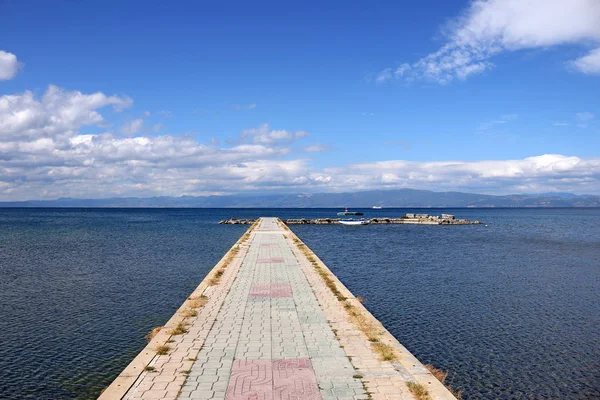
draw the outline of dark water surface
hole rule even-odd
[[[355,294],[365,296],[368,309],[420,360],[450,371],[450,380],[469,399],[571,399],[600,398],[600,209],[464,209],[424,211],[437,214],[448,211],[466,218],[484,220],[489,226],[432,226],[388,225],[355,227],[341,226],[293,226],[294,230]],[[99,209],[0,209],[0,399],[94,399],[146,344],[144,336],[152,327],[164,324],[198,283],[248,227],[219,225],[218,220],[230,217],[280,216],[284,218],[334,216],[336,210]],[[398,216],[410,210],[365,210],[365,216]]]

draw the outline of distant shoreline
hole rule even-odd
[[[256,207],[252,206],[244,207],[225,206],[221,207],[203,207],[181,206],[166,206],[162,207],[152,206],[40,206],[36,205],[28,206],[7,206],[0,204],[0,209],[77,209],[132,210],[138,209],[143,210],[166,210],[170,209],[174,210],[195,209],[208,210],[212,209],[217,210],[227,209],[236,210],[261,210],[270,209],[293,210],[338,210],[345,207]],[[387,210],[404,210],[408,209],[439,210],[449,209],[466,210],[492,210],[496,209],[500,210],[511,209],[598,209],[600,206],[497,206],[481,206],[475,207],[453,206],[438,206],[434,207],[420,206],[391,206],[378,210],[373,210],[369,207],[352,207],[356,210],[369,210],[375,212],[384,212]]]
[[[211,196],[183,196],[175,197],[169,196],[143,197],[117,197],[96,199],[90,198],[63,198],[44,200],[0,201],[0,208],[29,208],[33,207],[48,208],[215,208],[278,208],[285,209],[308,208],[358,208],[379,211],[391,208],[560,208],[577,208],[600,207],[600,195],[582,195],[567,193],[492,195],[458,192],[439,192],[411,189],[397,189],[395,190],[377,190],[341,193],[285,194],[276,194],[260,195],[256,194]],[[373,210],[373,206],[382,208]]]

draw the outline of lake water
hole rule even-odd
[[[434,226],[388,225],[354,227],[340,226],[295,226],[291,227],[355,294],[365,296],[367,308],[420,360],[451,372],[448,380],[469,399],[600,399],[600,209],[449,209],[423,211],[435,214],[449,212],[465,218],[483,220],[488,226]],[[243,210],[173,209],[0,209],[0,336],[3,346],[0,356],[0,399],[94,399],[146,344],[144,336],[152,327],[164,324],[198,283],[248,227],[218,225],[219,220],[231,217],[279,216],[283,218],[310,217],[335,217],[335,209],[247,209]],[[377,211],[365,210],[365,216],[398,216],[417,209],[386,209]]]

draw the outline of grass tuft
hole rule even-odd
[[[189,298],[189,306],[193,309],[195,309],[203,307],[207,303],[208,299],[208,297],[204,295],[202,295],[197,297]]]
[[[188,332],[188,330],[186,327],[186,325],[180,322],[177,326],[170,331],[170,334],[173,335],[180,335]]]
[[[209,284],[212,286],[218,285],[225,271],[224,268],[226,267],[223,267],[215,272],[211,279],[209,280]]]
[[[418,383],[408,381],[410,382],[406,382],[407,385],[410,391],[414,395],[417,400],[431,400],[431,398],[426,388],[422,385]]]
[[[439,369],[434,366],[430,364],[426,364],[425,366],[436,378],[436,379],[442,383],[444,383],[446,378],[447,378],[448,372],[442,371],[444,370]]]
[[[145,338],[149,341],[150,341],[159,333],[162,328],[162,326],[159,326],[155,327],[149,332],[145,335]]]
[[[446,379],[448,375],[448,372],[437,368],[430,364],[426,364],[425,366],[432,374],[439,381],[446,386],[446,387],[458,400],[462,400],[462,391],[458,391],[450,386],[450,385],[445,383]]]
[[[166,355],[171,350],[171,346],[166,345],[162,345],[160,346],[159,346],[155,349],[157,354],[160,355]]]
[[[395,352],[393,347],[389,345],[383,343],[377,342],[373,342],[371,345],[374,350],[378,353],[382,361],[392,361],[397,360],[396,352]]]
[[[155,367],[147,365],[147,366],[144,367],[144,371],[151,372],[155,371],[156,369]]]
[[[195,310],[190,308],[185,310],[182,313],[182,315],[186,318],[196,317],[198,314],[199,313]]]

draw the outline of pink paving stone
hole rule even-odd
[[[226,395],[226,400],[321,400],[315,374],[309,359],[289,359],[287,360],[238,360],[234,361]]]
[[[268,258],[261,258],[257,259],[257,263],[283,263],[284,261],[285,260],[281,257],[272,257]]]
[[[226,394],[226,400],[273,400],[272,373],[271,360],[235,360],[232,366],[232,370]]]
[[[316,378],[312,365],[309,359],[287,359],[285,360],[273,360],[273,396],[274,400],[320,400],[321,397]]]
[[[258,284],[252,285],[250,292],[249,297],[258,297],[275,298],[292,297],[291,287],[289,284],[279,283],[272,283],[270,284]]]

